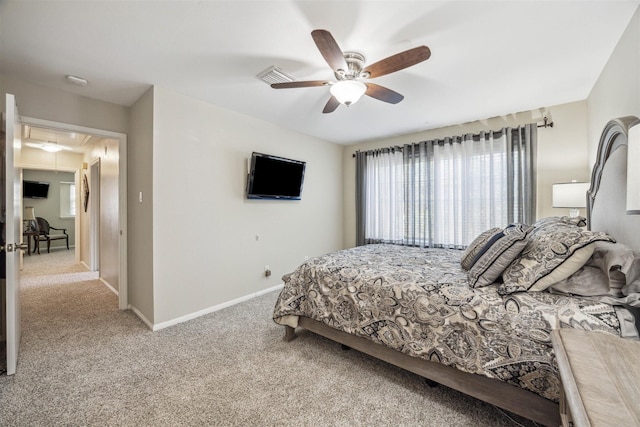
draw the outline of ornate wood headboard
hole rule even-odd
[[[628,132],[629,127],[640,122],[636,116],[628,116],[609,121],[603,131],[599,143],[597,158],[592,172],[590,188],[587,193],[587,213],[589,229],[606,232],[612,236],[619,242],[630,247],[635,251],[640,252],[640,215],[626,215],[627,158]]]

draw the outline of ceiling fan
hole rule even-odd
[[[271,84],[272,88],[279,89],[324,86],[330,85],[331,97],[323,109],[323,113],[332,113],[341,103],[348,106],[358,101],[363,94],[387,103],[396,104],[403,100],[404,96],[392,90],[376,84],[362,81],[392,73],[414,65],[427,60],[431,54],[430,49],[424,45],[398,53],[365,67],[365,59],[363,55],[357,52],[343,52],[329,31],[318,29],[311,32],[313,40],[322,55],[335,74],[337,82],[320,80],[306,81],[297,81]]]

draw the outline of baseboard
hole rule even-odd
[[[283,288],[284,287],[284,283],[280,283],[280,284],[274,286],[261,291],[259,291],[255,293],[255,297],[257,297]]]
[[[60,250],[70,250],[75,249],[75,245],[71,245],[70,244],[69,249],[65,246],[51,246],[50,248],[51,252]],[[40,246],[40,251],[46,253],[47,253],[47,249],[45,244],[43,248],[43,246]]]
[[[88,264],[87,265],[84,261],[80,261],[80,264],[84,266],[88,271],[91,271],[91,269]]]
[[[268,293],[275,291],[284,287],[283,283],[260,291],[226,302],[180,317],[164,322],[151,325],[151,330],[156,331],[181,323],[191,320],[201,316],[215,312],[220,310],[249,300]],[[141,318],[145,323],[150,324],[142,316]],[[133,311],[140,316],[136,310]]]
[[[132,310],[137,317],[144,323],[146,324],[149,329],[153,330],[153,323],[146,318],[137,308],[129,304],[128,308]]]
[[[117,290],[112,286],[105,280],[101,277],[99,277],[99,281],[109,289],[116,295],[118,296],[119,294],[118,290]]]

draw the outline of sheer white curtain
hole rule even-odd
[[[367,167],[365,173],[365,180],[367,184],[365,190],[365,210],[366,214],[365,237],[368,243],[387,243],[404,244],[403,234],[405,229],[405,217],[401,214],[405,205],[404,164],[402,149],[397,148],[370,151],[367,156]]]
[[[363,227],[363,236],[357,238],[359,244],[380,242],[425,247],[439,247],[462,248],[469,244],[477,235],[491,227],[503,227],[512,222],[531,222],[535,212],[535,178],[534,174],[536,125],[528,125],[523,127],[423,142],[403,146],[401,155],[398,149],[378,150],[359,154],[357,198],[363,207],[358,215],[358,225]]]

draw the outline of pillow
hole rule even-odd
[[[576,217],[563,217],[563,222],[574,225],[580,227],[586,227],[587,225],[587,219],[584,217],[578,216]]]
[[[534,229],[541,228],[551,224],[555,224],[560,223],[582,227],[586,226],[586,218],[581,216],[574,217],[562,216],[555,216],[549,217],[542,218],[537,221],[533,224]]]
[[[606,295],[610,292],[609,282],[606,274],[600,268],[592,266],[587,263],[570,276],[552,285],[548,288],[548,292],[584,296],[591,296]]]
[[[535,228],[529,235],[529,240],[520,257],[512,262],[506,269],[502,275],[504,283],[499,287],[498,292],[503,295],[521,291],[541,291],[553,284],[568,277],[582,267],[591,256],[595,248],[593,243],[599,241],[616,242],[613,238],[605,233],[588,231],[576,226],[562,222],[546,223],[543,227]]]
[[[494,237],[502,232],[502,228],[492,228],[485,231],[475,238],[473,242],[466,248],[461,257],[461,265],[464,270],[469,270],[473,264],[474,261],[478,255],[478,252],[481,251],[488,241],[491,241]]]
[[[498,234],[493,236],[497,238],[490,239],[479,252],[471,267],[468,275],[470,285],[475,288],[490,285],[496,281],[511,262],[518,257],[527,244],[527,234],[531,227],[523,224],[512,224]]]
[[[626,273],[632,273],[631,276],[637,276],[636,272],[632,271],[632,267],[635,257],[632,250],[623,244],[606,242],[600,242],[596,245],[594,253],[587,265],[599,268],[606,276],[609,289],[620,290],[626,285]],[[635,279],[630,277],[632,281]]]
[[[640,283],[640,256],[625,245],[619,243],[603,242],[595,242],[594,247],[594,253],[584,266],[571,276],[551,287],[553,291],[583,296],[610,295],[616,297],[622,297],[626,294],[637,292],[634,288]]]

